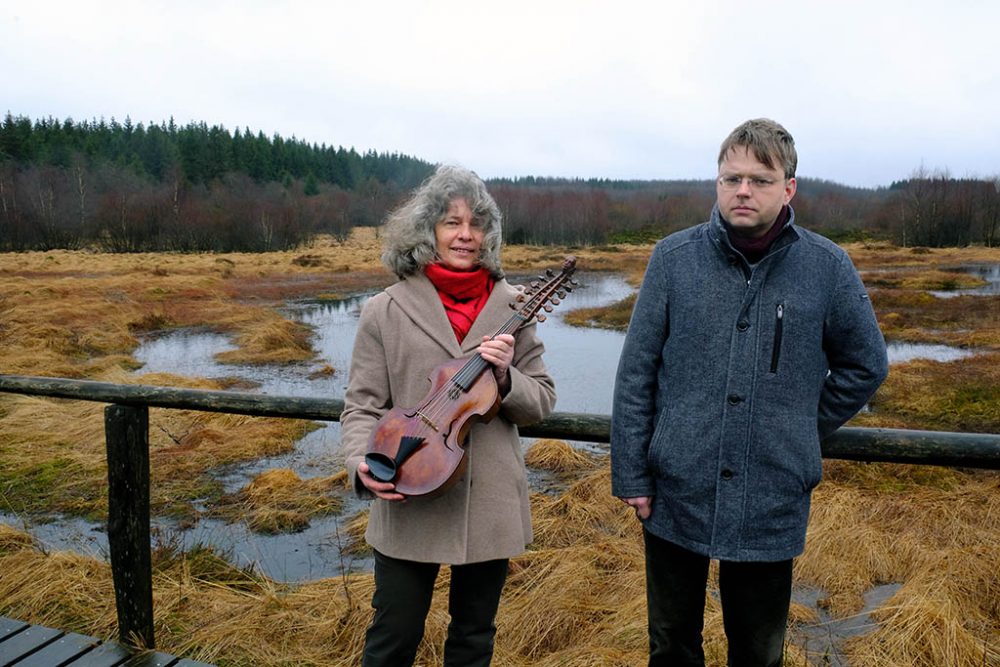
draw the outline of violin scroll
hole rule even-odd
[[[510,305],[513,310],[517,311],[516,317],[522,318],[522,324],[527,322],[534,317],[540,322],[545,322],[546,316],[538,311],[552,312],[554,306],[560,303],[579,281],[570,279],[576,269],[577,258],[571,255],[564,260],[562,269],[558,275],[551,269],[547,269],[545,275],[531,281],[528,287],[518,286],[522,291]]]

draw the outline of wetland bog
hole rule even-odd
[[[306,385],[336,394],[349,358],[326,347],[316,323],[290,313],[286,305],[304,300],[330,304],[383,286],[390,277],[377,267],[378,239],[366,228],[344,243],[325,241],[300,251],[249,255],[111,255],[63,251],[0,255],[0,346],[4,373],[213,388],[264,386],[265,381],[286,382],[268,391]],[[371,576],[363,567],[365,507],[349,499],[336,456],[336,436],[316,437],[328,427],[301,421],[153,409],[150,418],[153,513],[182,526],[212,521],[282,538],[331,516],[341,519],[335,534],[315,547],[363,566],[341,574],[287,582],[218,550],[161,538],[155,553],[156,630],[160,648],[223,665],[356,665],[370,609]],[[1000,483],[996,472],[826,461],[824,482],[816,491],[806,553],[796,561],[795,627],[785,664],[916,665],[1000,665]],[[632,665],[644,662],[646,639],[641,537],[632,516],[611,496],[605,452],[553,441],[526,443],[529,466],[548,487],[532,494],[535,543],[514,562],[498,620],[496,665]],[[25,528],[54,517],[102,521],[106,512],[102,405],[0,394],[0,511],[13,518],[0,525],[0,614],[107,638],[115,634],[109,569],[99,556],[50,546]],[[935,346],[968,353],[956,359],[919,357],[893,364],[889,379],[854,425],[1000,433],[1000,295],[968,293],[991,281],[960,266],[1000,266],[1000,250],[923,250],[859,244],[847,246],[869,287],[884,332],[890,343]],[[564,248],[514,246],[505,250],[505,267],[513,275],[555,266],[571,251],[587,270],[620,272],[629,284],[637,285],[651,246]],[[182,331],[222,337],[227,349],[182,353],[176,363],[143,370],[151,335]],[[563,319],[604,328],[609,347],[631,311],[627,295],[611,290],[600,304],[565,302]],[[705,632],[709,665],[725,664],[718,600],[709,595]],[[434,664],[447,622],[446,605],[437,596],[419,660]],[[311,473],[295,467],[296,444],[312,439]],[[847,636],[837,623],[863,616],[868,626]],[[558,388],[594,382],[553,372]],[[579,411],[606,412],[601,399]],[[243,471],[236,479],[218,473],[235,467]],[[569,350],[578,361],[589,353]],[[606,366],[600,380],[611,385]]]

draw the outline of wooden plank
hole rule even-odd
[[[4,617],[0,617],[0,642],[28,627],[28,624],[17,620]]]
[[[16,663],[15,667],[60,667],[73,664],[73,660],[89,652],[100,644],[100,640],[74,633],[69,633]],[[106,663],[107,667],[116,663]],[[84,663],[89,666],[93,663],[88,662]]]
[[[75,661],[67,664],[66,667],[116,667],[120,665],[133,654],[130,650],[114,642],[107,642],[101,644],[85,654],[81,656]],[[19,664],[14,667],[20,667]]]
[[[27,655],[41,648],[59,638],[63,633],[58,630],[41,627],[29,627],[0,643],[0,667],[8,667]]]
[[[115,642],[104,642],[100,639],[75,633],[64,633],[58,630],[29,624],[15,619],[0,616],[0,667],[215,667],[207,663],[174,657],[165,653],[152,651],[140,652]]]
[[[148,652],[136,656],[121,665],[121,667],[175,667],[179,659],[164,653],[156,652]]]

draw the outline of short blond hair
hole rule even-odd
[[[730,152],[738,147],[745,147],[760,162],[772,170],[777,166],[783,170],[786,179],[795,177],[797,166],[797,155],[793,138],[785,128],[775,121],[765,118],[759,118],[746,121],[733,130],[721,145],[718,160],[719,167]]]

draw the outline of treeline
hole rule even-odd
[[[431,172],[434,165],[413,157],[312,144],[305,141],[194,123],[179,127],[173,121],[145,126],[126,121],[32,120],[8,113],[0,127],[0,250],[96,247],[111,251],[258,251],[293,248],[323,233],[343,238],[354,226],[378,225],[390,209]],[[504,214],[507,242],[568,245],[651,240],[704,220],[716,197],[712,180],[656,181],[522,177],[487,181]],[[822,180],[801,178],[794,204],[801,223],[838,241],[883,237],[904,246],[997,245],[1000,231],[1000,179],[954,179],[944,172],[929,173],[922,169],[884,189],[853,188]]]
[[[322,232],[344,237],[354,225],[378,225],[388,207],[430,173],[434,165],[405,155],[368,153],[273,136],[192,122],[182,128],[172,121],[160,125],[100,120],[78,122],[48,118],[35,121],[8,113],[0,127],[0,250],[68,248],[95,245],[104,250],[126,252],[162,250],[259,251],[294,247]]]
[[[945,172],[929,173],[919,169],[908,179],[891,184],[888,188],[854,188],[818,179],[800,178],[793,203],[799,223],[839,242],[882,238],[903,246],[962,246],[980,244],[993,247],[1000,243],[1000,176],[989,179],[954,179]],[[489,182],[491,189],[506,214],[507,234],[510,241],[536,243],[594,244],[621,241],[650,241],[705,220],[716,198],[714,181],[636,181],[620,182],[547,179],[504,179]]]

